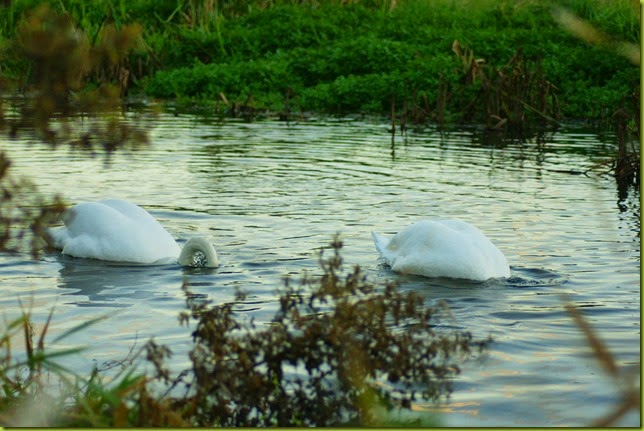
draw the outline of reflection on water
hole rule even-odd
[[[54,151],[15,140],[4,146],[14,160],[14,169],[33,179],[45,193],[61,193],[72,202],[113,197],[127,198],[148,209],[180,242],[198,234],[211,237],[222,265],[215,270],[184,269],[176,265],[147,266],[121,265],[50,254],[35,263],[25,255],[0,255],[1,307],[7,318],[18,313],[17,298],[32,300],[34,318],[43,322],[52,307],[56,307],[49,334],[54,335],[105,313],[111,317],[65,340],[66,345],[89,345],[74,367],[90,370],[92,363],[124,358],[134,343],[153,337],[173,349],[173,370],[181,370],[189,366],[190,328],[178,325],[178,315],[186,306],[181,284],[188,281],[194,294],[217,303],[234,301],[239,289],[248,295],[235,309],[259,322],[268,322],[278,308],[276,291],[287,275],[297,279],[304,271],[319,272],[317,251],[340,232],[344,243],[343,256],[347,265],[359,264],[372,280],[398,279],[402,289],[421,292],[429,303],[447,301],[453,316],[439,325],[469,330],[477,337],[495,337],[489,353],[464,365],[451,398],[440,406],[416,405],[415,410],[441,410],[447,424],[459,426],[580,426],[609,411],[618,399],[613,385],[592,358],[583,337],[561,305],[567,300],[577,304],[623,366],[639,363],[640,280],[639,271],[639,195],[619,202],[612,179],[595,171],[596,163],[615,150],[612,144],[580,129],[569,129],[522,143],[492,142],[477,128],[440,133],[432,128],[414,131],[392,143],[387,124],[342,120],[295,123],[220,123],[187,116],[162,116],[152,133],[151,146],[135,153],[115,153],[107,167],[103,160],[82,157],[64,148]],[[373,229],[388,236],[420,218],[461,218],[476,225],[505,253],[511,266],[512,278],[481,283],[396,275],[379,261],[370,233]],[[630,415],[623,425],[639,425],[639,418]]]
[[[66,303],[80,306],[101,307],[131,307],[133,302],[152,299],[157,291],[157,279],[163,276],[164,267],[158,266],[126,265],[109,262],[103,262],[90,259],[79,259],[60,255],[55,258],[62,266],[59,271],[58,287],[67,290],[62,294]]]

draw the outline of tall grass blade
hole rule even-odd
[[[73,334],[85,329],[86,328],[108,318],[110,315],[103,315],[89,320],[73,327],[66,331],[61,334],[51,342],[55,343],[62,340]]]
[[[52,309],[51,309],[44,327],[39,338],[37,345],[38,350],[42,352],[43,350],[44,352],[44,339],[46,334],[53,315],[54,310],[53,306]]]
[[[576,307],[571,304],[566,304],[565,308],[568,313],[573,319],[576,324],[585,335],[589,345],[593,351],[600,364],[609,375],[615,378],[619,376],[618,368],[613,357],[603,343],[595,333],[589,324]]]
[[[41,353],[35,354],[27,358],[27,362],[17,362],[2,368],[5,373],[14,369],[18,369],[26,365],[33,367],[33,364],[45,364],[51,369],[53,368],[65,371],[71,374],[74,374],[74,372],[50,361],[53,358],[79,353],[85,349],[84,347],[76,347],[53,352]]]

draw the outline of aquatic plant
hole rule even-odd
[[[621,201],[627,197],[629,189],[633,187],[639,190],[641,182],[641,159],[639,147],[641,134],[640,97],[639,89],[629,94],[625,95],[622,104],[613,114],[614,128],[616,135],[618,149],[615,157],[611,162],[612,167],[617,185],[619,197]]]
[[[463,109],[460,122],[469,123],[483,121],[490,129],[507,129],[520,132],[525,126],[537,124],[548,125],[557,125],[560,117],[560,109],[555,86],[545,77],[539,56],[532,61],[527,59],[522,49],[518,48],[506,64],[500,68],[487,65],[485,59],[477,58],[472,50],[462,46],[456,39],[451,48],[464,67],[459,81],[466,86],[473,86],[478,89],[476,93]],[[452,93],[449,97],[444,95],[442,99],[464,97],[458,94],[461,90],[458,86],[443,85],[442,91]]]
[[[615,157],[611,162],[618,189],[619,200],[626,198],[630,186],[640,188],[640,151],[633,145],[641,138],[641,118],[640,89],[641,85],[638,78],[632,77],[631,82],[625,81],[627,86],[621,90],[623,96],[616,107],[612,110],[610,116],[603,111],[599,119],[600,127],[612,128],[615,130],[618,149]],[[555,20],[565,29],[579,39],[590,45],[599,46],[615,55],[621,55],[634,65],[641,65],[639,40],[632,41],[622,40],[604,31],[607,20],[615,19],[623,23],[624,8],[616,7],[614,2],[612,6],[599,10],[581,10],[586,19],[570,10],[560,6],[553,9],[552,13]],[[618,32],[613,34],[624,35],[630,33],[627,28],[620,28]],[[635,9],[639,6],[633,3],[630,8]]]
[[[130,89],[155,97],[188,98],[209,104],[223,93],[232,106],[242,106],[251,93],[255,110],[281,111],[287,98],[303,110],[340,114],[359,110],[379,114],[389,114],[393,98],[400,115],[426,121],[458,122],[465,108],[486,111],[486,103],[470,104],[479,88],[471,89],[454,77],[450,46],[456,39],[485,59],[490,71],[501,70],[519,47],[528,62],[540,62],[536,69],[529,63],[526,71],[540,69],[547,81],[557,88],[562,118],[582,118],[610,116],[630,82],[638,75],[624,69],[625,60],[607,57],[606,52],[616,46],[627,56],[639,39],[639,22],[629,0],[602,2],[569,0],[559,3],[606,35],[619,35],[623,40],[601,37],[602,42],[585,48],[557,27],[549,2],[469,1],[454,9],[452,0],[394,2],[388,0],[339,3],[329,0],[301,3],[288,0],[224,2],[208,0],[184,0],[172,3],[138,0],[129,2],[97,0],[90,7],[78,0],[64,0],[49,3],[49,11],[70,17],[76,32],[85,35],[85,47],[102,59],[101,71],[88,74],[92,82],[113,83],[115,95]],[[26,76],[33,64],[9,38],[16,32],[28,11],[40,5],[36,0],[15,2],[0,10],[0,24],[8,38],[2,41],[3,73],[6,78]],[[206,85],[200,85],[204,65],[217,70]],[[102,41],[118,41],[119,49],[101,50]],[[541,122],[543,117],[530,110],[525,120]],[[458,85],[460,93],[446,92],[444,86]],[[244,70],[266,69],[260,76]],[[427,108],[436,106],[437,114],[428,113]],[[240,110],[228,109],[228,114],[238,114]],[[512,69],[503,70],[505,80]],[[215,79],[223,75],[222,86]],[[89,62],[86,67],[100,66]]]
[[[486,121],[488,105],[480,100],[472,105],[480,87],[469,88],[465,79],[453,72],[458,68],[449,49],[455,38],[471,48],[486,61],[489,78],[488,94],[504,93],[503,83],[517,84],[520,68],[533,75],[520,98],[527,104],[524,122],[544,122],[545,108],[552,108],[550,119],[560,110],[562,118],[585,118],[601,115],[601,109],[617,105],[623,93],[621,89],[633,73],[622,72],[622,62],[605,56],[602,48],[587,50],[559,30],[551,15],[549,5],[541,2],[468,2],[468,14],[457,13],[450,2],[352,2],[340,5],[324,1],[301,5],[284,2],[257,2],[249,1],[218,7],[219,34],[210,30],[196,31],[176,25],[165,29],[167,38],[152,36],[154,49],[159,52],[160,70],[146,79],[144,92],[161,97],[189,97],[207,102],[220,97],[216,79],[210,87],[195,85],[202,79],[198,71],[204,65],[219,69],[218,73],[227,77],[240,76],[240,86],[224,93],[231,103],[241,103],[249,94],[239,90],[258,83],[236,72],[268,62],[285,88],[291,88],[290,98],[297,101],[302,110],[339,114],[357,111],[380,114],[389,113],[393,98],[400,115],[421,120],[453,122],[462,119],[462,113],[468,109],[474,110],[473,121]],[[605,27],[627,32],[630,38],[637,33],[637,18],[621,3],[617,6],[602,4],[597,9],[612,10],[611,16],[619,19],[619,24],[606,19],[598,12],[591,16]],[[269,89],[252,92],[257,107],[276,111],[283,106],[286,94]],[[542,99],[526,100],[545,88],[548,104],[540,109],[535,106]],[[183,81],[176,88],[171,71],[181,68]],[[578,1],[575,8],[584,11],[588,2]],[[523,55],[507,64],[520,47]],[[580,69],[578,65],[592,62],[594,67]],[[559,106],[552,101],[555,87]],[[174,89],[180,90],[169,96],[168,89]],[[437,113],[426,112],[435,105]]]

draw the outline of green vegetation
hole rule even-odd
[[[118,113],[121,103],[121,98],[127,91],[130,79],[130,73],[127,67],[131,53],[135,53],[142,43],[140,26],[132,23],[119,28],[112,22],[102,22],[92,38],[75,24],[73,17],[65,13],[52,11],[48,6],[41,5],[24,13],[15,30],[10,45],[12,54],[18,63],[24,64],[22,74],[29,79],[20,82],[21,87],[30,97],[27,103],[18,105],[19,115],[9,119],[4,111],[0,110],[0,127],[7,128],[12,136],[25,129],[34,131],[38,139],[54,145],[74,140],[74,134],[70,127],[51,128],[51,119],[90,113],[101,120],[91,131],[78,137],[78,143],[87,148],[93,147],[92,138],[97,138],[103,147],[109,150],[127,143],[137,144],[145,141],[145,136],[128,122],[122,120]]]
[[[0,150],[0,251],[9,251],[30,250],[33,257],[37,257],[45,243],[42,239],[46,229],[61,214],[65,207],[59,196],[48,199],[33,193],[35,186],[26,179],[17,178],[11,174],[11,161],[5,153]]]
[[[128,94],[174,101],[180,111],[197,108],[209,115],[242,117],[250,120],[267,112],[286,120],[310,112],[334,114],[362,113],[391,116],[392,133],[403,132],[408,124],[481,124],[523,139],[537,127],[555,127],[567,120],[584,119],[617,131],[619,148],[613,166],[621,197],[631,185],[639,186],[639,154],[631,145],[639,135],[639,93],[639,20],[637,2],[630,0],[535,0],[531,1],[379,0],[339,2],[320,0],[303,4],[292,0],[223,2],[212,0],[132,1],[98,0],[89,5],[79,0],[40,1],[16,0],[0,10],[1,90],[6,96],[11,88],[30,95],[17,116],[10,117],[0,108],[0,127],[12,136],[22,130],[35,131],[37,139],[53,144],[72,143],[93,153],[96,147],[111,151],[126,145],[134,147],[146,142],[145,128],[120,114],[123,98]],[[53,129],[50,119],[80,114],[91,118],[92,126],[79,131],[74,123]]]
[[[532,106],[533,99],[519,99],[525,121],[549,119],[608,118],[624,97],[637,89],[639,69],[626,58],[625,43],[639,44],[638,2],[627,0],[600,1],[580,0],[554,1],[531,1],[377,0],[339,3],[329,0],[302,3],[286,0],[266,2],[251,0],[230,3],[217,1],[95,1],[91,6],[76,0],[48,1],[10,1],[10,7],[0,9],[0,23],[4,36],[5,76],[16,78],[25,74],[27,66],[10,44],[27,12],[39,3],[49,3],[52,9],[68,13],[94,46],[100,45],[102,33],[109,24],[132,36],[135,22],[144,41],[119,62],[120,72],[127,71],[129,89],[147,96],[184,101],[214,102],[225,113],[239,113],[239,108],[278,111],[312,111],[336,114],[360,112],[383,114],[394,110],[401,116],[415,111],[414,120],[499,124],[492,115],[516,124],[515,114],[481,101],[507,85],[495,81],[519,51],[526,72],[540,74],[540,83],[531,83],[534,97],[553,99],[540,108]],[[485,79],[472,79],[468,66],[452,49],[455,40],[472,53],[481,77],[487,76],[488,87]],[[573,14],[579,21],[571,21],[565,13]]]

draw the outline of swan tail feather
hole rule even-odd
[[[381,235],[376,232],[372,231],[371,234],[376,248],[382,257],[385,257],[387,254],[386,248],[389,243],[390,240]]]

